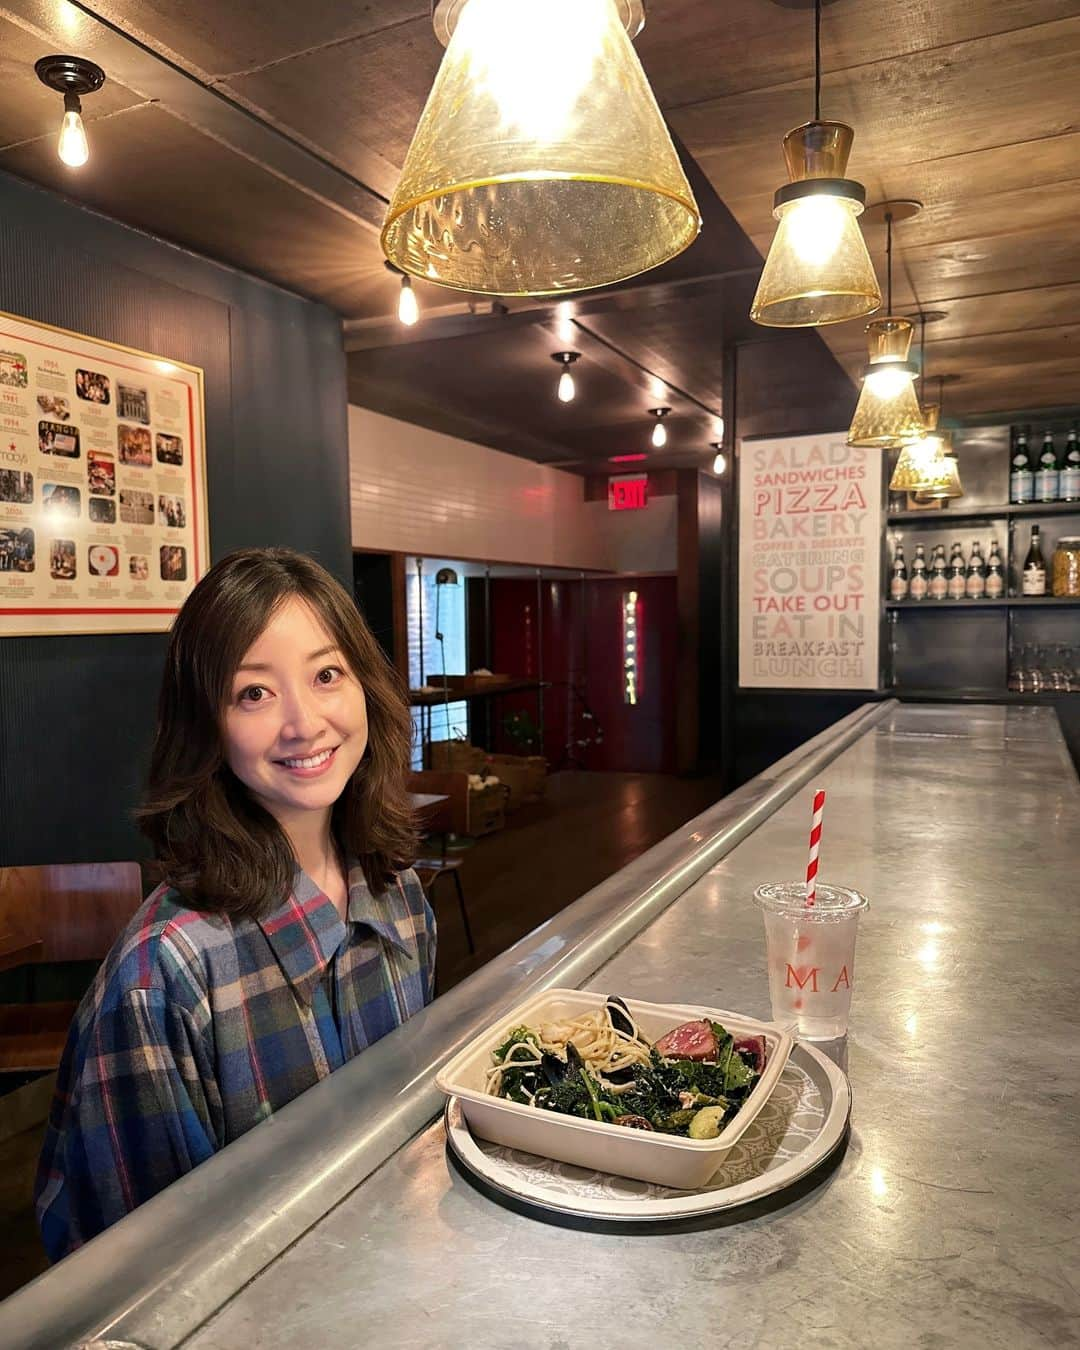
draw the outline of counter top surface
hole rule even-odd
[[[1080,790],[1051,711],[1034,707],[901,707],[842,754],[822,775],[828,794],[821,876],[865,891],[872,906],[860,933],[851,1031],[845,1049],[854,1093],[852,1136],[840,1167],[813,1192],[757,1218],[697,1231],[607,1234],[554,1226],[510,1212],[479,1193],[449,1165],[441,1121],[414,1138],[183,1344],[196,1350],[274,1350],[304,1344],[334,1350],[382,1339],[399,1348],[436,1346],[652,1349],[663,1344],[719,1347],[1007,1347],[1080,1345],[1080,1183],[1074,1159],[1080,1091],[1080,1015],[1075,1002],[1080,858]],[[761,918],[749,899],[755,884],[797,876],[804,864],[810,798],[805,792],[782,807],[586,983],[590,987],[654,1001],[698,1003],[769,1017]]]

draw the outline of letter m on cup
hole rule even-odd
[[[811,992],[818,993],[818,983],[817,978],[820,967],[801,967],[797,970],[787,963],[786,979],[785,984],[787,988],[796,987],[803,991],[809,983]]]

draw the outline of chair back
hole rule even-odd
[[[69,864],[0,868],[0,932],[14,932],[42,940],[44,946],[40,960],[50,962],[101,960],[142,902],[142,879],[138,862],[118,862],[93,864]]]

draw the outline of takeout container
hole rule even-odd
[[[778,1082],[794,1045],[790,1031],[734,1013],[686,1005],[665,1005],[625,1000],[636,1023],[651,1042],[683,1022],[705,1017],[718,1022],[733,1036],[763,1035],[767,1049],[766,1068],[740,1110],[715,1140],[696,1140],[581,1119],[523,1105],[487,1094],[483,1088],[487,1069],[492,1066],[491,1052],[519,1025],[532,1026],[571,1018],[602,1008],[607,998],[602,994],[570,989],[551,989],[533,996],[485,1030],[447,1063],[436,1077],[437,1088],[460,1101],[462,1112],[473,1135],[490,1142],[597,1171],[612,1173],[689,1191],[706,1185],[723,1161],[724,1157],[760,1112]]]

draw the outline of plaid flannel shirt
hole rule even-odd
[[[35,1186],[35,1202],[43,1240],[51,1260],[58,1260],[186,1173],[422,1009],[433,996],[436,923],[415,873],[404,872],[376,899],[356,865],[349,870],[348,923],[343,923],[333,904],[299,868],[290,898],[264,920],[232,918],[189,910],[166,884],[143,903],[99,970],[72,1023],[60,1068]]]

